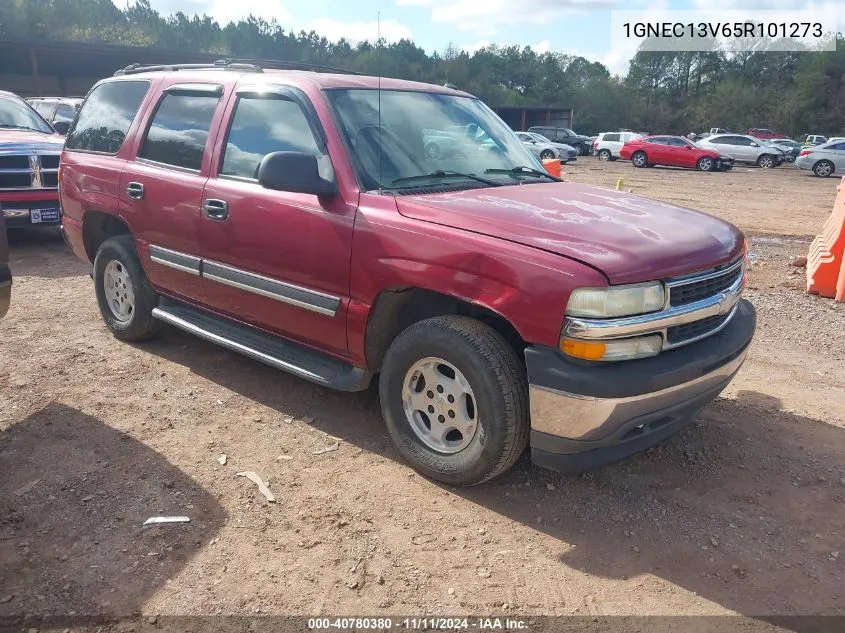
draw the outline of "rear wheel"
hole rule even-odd
[[[636,167],[643,168],[641,167],[646,167],[648,163],[647,159],[647,155],[642,151],[638,151],[633,154],[632,159],[632,164]]]
[[[759,157],[757,161],[757,165],[762,168],[767,169],[775,167],[776,164],[773,156],[766,154],[764,154]]]
[[[512,347],[496,332],[479,321],[463,316],[446,316],[428,319],[412,325],[402,332],[390,346],[381,369],[379,386],[382,411],[390,434],[403,456],[421,473],[438,481],[453,485],[475,485],[494,477],[513,465],[527,446],[529,427],[527,380],[525,370]]]
[[[818,177],[828,177],[833,174],[834,170],[834,165],[829,161],[825,160],[821,160],[816,163],[813,167],[813,173]]]
[[[714,162],[712,158],[708,157],[701,157],[697,162],[697,168],[701,171],[706,171],[704,172],[712,171],[714,167]]]
[[[108,327],[117,338],[126,341],[138,341],[152,337],[155,333],[158,323],[152,316],[152,311],[157,302],[156,297],[150,286],[135,250],[132,238],[128,235],[119,235],[105,240],[98,250],[95,258],[93,274],[97,299],[101,314]]]
[[[611,160],[612,156],[611,152],[607,149],[603,149],[598,152],[598,158],[603,161],[607,161]]]
[[[554,152],[551,150],[543,150],[540,155],[541,159],[543,160],[547,160],[554,159],[555,157]]]

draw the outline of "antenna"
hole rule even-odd
[[[378,126],[378,171],[379,193],[382,194],[382,135],[381,112],[381,81],[380,60],[381,48],[380,25],[380,10],[377,13],[377,96]]]

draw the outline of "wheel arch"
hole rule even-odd
[[[99,248],[106,239],[118,235],[132,235],[128,223],[122,218],[114,214],[96,210],[88,210],[83,215],[82,224],[83,242],[89,261],[93,262]]]
[[[365,332],[364,349],[367,366],[374,373],[379,371],[388,348],[393,341],[404,329],[417,322],[436,316],[459,315],[472,317],[484,323],[503,336],[519,357],[523,358],[526,341],[511,321],[501,314],[488,306],[463,298],[420,287],[395,287],[383,290],[378,294],[369,313]]]

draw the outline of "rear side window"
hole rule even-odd
[[[65,145],[65,149],[114,154],[118,152],[124,141],[127,133],[149,88],[149,81],[118,81],[105,83],[96,87],[87,98],[72,129],[68,135]]]
[[[241,98],[236,107],[228,137],[220,175],[255,179],[262,160],[267,154],[280,151],[293,151],[317,155],[321,173],[330,168],[327,162],[327,157],[320,149],[305,114],[296,102],[283,98]]]
[[[219,101],[219,95],[172,93],[165,95],[158,107],[137,157],[159,163],[199,171],[213,116]]]
[[[46,118],[49,118],[53,105],[52,103],[44,102],[39,102],[34,106],[37,112]]]
[[[71,123],[75,116],[75,110],[70,104],[58,104],[53,119],[53,123],[62,122]]]
[[[845,150],[845,142],[840,142],[828,146],[824,149],[839,150]]]
[[[611,133],[609,134],[605,134],[602,140],[605,141],[609,141],[613,142],[620,141],[621,135],[617,133]]]

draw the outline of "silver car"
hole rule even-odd
[[[845,139],[840,141],[830,142],[817,146],[804,148],[795,162],[796,166],[802,169],[809,170],[819,177],[828,177],[835,173],[845,173]]]
[[[702,148],[717,151],[734,159],[735,162],[754,164],[763,168],[771,168],[781,164],[786,159],[786,152],[771,143],[751,136],[735,134],[715,134],[697,142],[698,146]]]
[[[577,159],[578,151],[574,148],[565,144],[552,142],[547,138],[537,133],[525,132],[517,132],[517,136],[531,153],[541,160],[557,158],[564,163]]]

